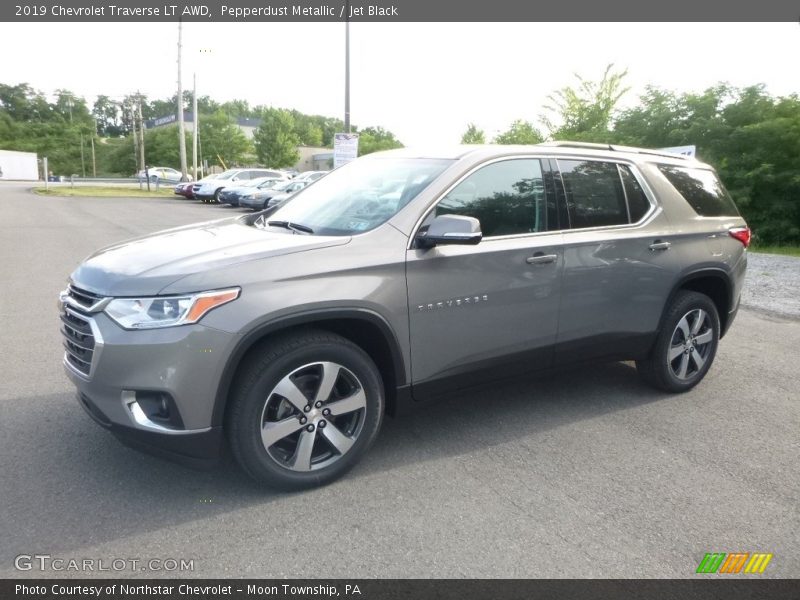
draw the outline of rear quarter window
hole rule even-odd
[[[720,180],[713,171],[706,169],[681,167],[669,165],[657,165],[660,171],[696,212],[700,216],[714,217],[721,216],[738,216],[739,213],[732,199]]]

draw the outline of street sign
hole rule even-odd
[[[334,136],[334,169],[356,159],[358,155],[358,141],[359,135],[356,133],[336,133]]]

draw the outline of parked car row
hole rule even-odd
[[[174,193],[189,199],[198,199],[207,203],[226,203],[232,206],[240,206],[259,210],[280,204],[301,189],[325,175],[327,171],[306,171],[291,179],[287,172],[273,169],[250,168],[248,169],[231,169],[219,174],[213,175],[196,182],[182,182],[175,185]]]

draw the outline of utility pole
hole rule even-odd
[[[97,177],[96,164],[96,160],[94,140],[94,134],[93,134],[90,141],[91,141],[92,163],[92,167],[93,177],[95,178]]]
[[[145,134],[141,104],[141,97],[139,97],[138,106],[138,116],[140,135],[140,158],[142,170],[144,170],[148,192],[150,191],[150,180],[146,165],[145,156]]]
[[[82,173],[82,177],[85,178],[86,176],[85,166],[84,149],[84,136],[82,130],[80,133],[80,145],[81,157]]]
[[[350,34],[349,30],[350,20],[350,2],[347,0],[345,5],[346,33],[345,63],[345,104],[344,127],[346,133],[351,133],[350,118]]]
[[[199,180],[198,173],[198,147],[199,123],[197,97],[196,76],[196,72],[193,75],[193,125],[192,148],[192,156],[193,176],[195,180]]]
[[[178,119],[179,145],[181,169],[182,176],[181,181],[187,181],[187,160],[185,142],[185,130],[183,104],[183,94],[181,73],[182,32],[182,20],[179,19],[178,38],[178,56],[177,60],[178,70],[178,77],[177,82],[178,88],[177,92],[178,110]]]
[[[135,168],[137,172],[142,169],[139,164],[138,149],[138,144],[136,123],[136,119],[133,104],[129,107],[130,109],[130,116],[132,132],[133,140],[134,158]]]

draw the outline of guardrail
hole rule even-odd
[[[162,185],[174,189],[175,183],[163,181],[159,178],[151,178],[149,181],[145,178],[131,177],[124,178],[120,177],[116,178],[112,177],[81,177],[73,175],[68,177],[60,177],[58,181],[52,181],[49,177],[45,182],[46,189],[50,185],[62,185],[69,184],[70,188],[76,185],[108,184],[117,185],[138,185],[140,189],[149,188],[154,184],[155,190],[158,191]]]

